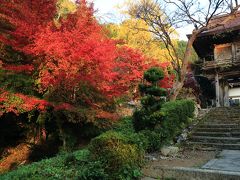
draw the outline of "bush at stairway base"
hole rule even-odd
[[[148,126],[145,126],[145,130],[144,128],[144,124],[139,125],[143,130],[139,131],[139,134],[141,134],[145,136],[148,141],[148,145],[146,149],[149,152],[156,151],[160,149],[163,145],[173,141],[175,137],[181,133],[183,129],[187,127],[191,122],[192,119],[194,115],[195,105],[193,101],[189,100],[179,100],[177,101],[168,102],[164,104],[163,103],[161,110],[155,112],[149,115],[149,118],[145,120],[148,122]],[[137,117],[136,115],[141,116],[140,112],[144,112],[142,111],[135,113],[135,118]],[[143,119],[142,117],[142,122],[144,122]],[[152,121],[147,121],[150,119]]]
[[[118,132],[113,131],[109,131],[97,137],[91,141],[90,148],[90,152],[92,153],[93,159],[102,162],[105,168],[106,172],[110,175],[110,179],[133,179],[137,178],[140,174],[140,168],[143,162],[143,150],[139,148],[136,144],[132,143],[130,138]]]
[[[162,140],[162,136],[161,132],[159,132],[156,130],[153,131],[149,130],[143,130],[138,133],[138,134],[142,134],[146,138],[148,142],[147,144],[148,146],[146,147],[146,151],[151,152],[157,151],[160,150],[160,149],[163,144]]]
[[[186,127],[191,123],[191,120],[194,116],[195,104],[193,101],[189,100],[180,100],[178,101],[168,102],[163,105],[161,109],[161,113],[163,117],[163,120],[160,128],[162,132],[161,134],[163,135],[163,141],[166,141],[164,142],[171,140],[175,137]]]

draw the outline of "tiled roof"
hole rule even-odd
[[[238,11],[233,14],[228,14],[214,17],[209,23],[210,30],[205,31],[200,35],[202,36],[214,34],[218,33],[217,34],[228,31],[239,30],[240,28],[240,11]],[[211,28],[212,27],[214,28]]]

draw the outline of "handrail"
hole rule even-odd
[[[225,65],[225,66],[228,65],[232,66],[237,65],[239,65],[240,63],[240,56],[236,56],[238,57],[222,60],[206,61],[203,62],[203,69],[217,68],[217,67]]]

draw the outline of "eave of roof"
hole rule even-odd
[[[209,30],[207,30],[201,33],[198,37],[207,36],[209,36],[223,33],[228,32],[234,31],[236,30],[240,30],[240,11],[238,11],[233,14],[226,14],[214,17],[209,23],[208,26],[209,26]],[[187,35],[188,39],[191,35]],[[212,27],[214,28],[211,28]]]

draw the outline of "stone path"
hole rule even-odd
[[[235,180],[240,180],[240,150],[223,150],[214,157],[213,157],[204,163],[205,165],[201,164],[201,165],[197,167],[192,165],[187,167],[185,163],[178,164],[179,160],[168,161],[166,159],[165,161],[161,160],[152,162],[150,166],[142,170],[145,176],[142,180],[152,180],[168,178],[178,180],[224,180],[228,179]],[[201,151],[200,151],[195,152],[199,155],[195,155],[203,158]],[[184,158],[183,162],[187,161]]]
[[[202,167],[203,169],[218,170],[227,171],[236,172],[240,172],[240,151],[238,150],[223,150],[216,159],[211,160],[206,164]]]

